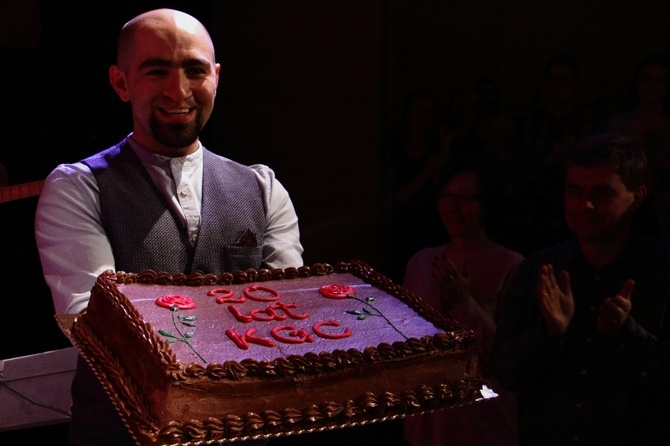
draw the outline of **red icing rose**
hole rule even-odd
[[[319,290],[319,293],[325,297],[336,299],[343,299],[350,295],[354,295],[355,291],[353,287],[345,285],[337,284],[330,284],[322,286]]]
[[[159,306],[166,308],[176,307],[182,310],[192,309],[196,308],[196,305],[190,297],[181,295],[165,295],[156,299],[155,303]]]

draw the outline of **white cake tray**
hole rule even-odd
[[[74,376],[78,353],[74,347],[68,348],[2,360],[0,360],[0,432],[69,422],[71,401],[70,385]]]

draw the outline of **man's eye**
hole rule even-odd
[[[167,71],[162,69],[154,69],[146,72],[147,75],[152,76],[163,76],[167,74]]]
[[[616,195],[617,194],[613,191],[609,190],[605,190],[601,191],[595,191],[592,195],[596,198],[610,198]]]

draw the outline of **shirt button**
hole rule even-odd
[[[585,376],[588,375],[588,371],[586,370],[582,370],[580,373],[581,376]]]
[[[185,197],[187,196],[189,192],[187,188],[183,188],[185,189],[181,189],[179,193],[180,193],[180,196]]]

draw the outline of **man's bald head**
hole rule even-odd
[[[130,20],[122,27],[117,44],[117,65],[124,70],[128,68],[128,62],[131,57],[131,53],[134,47],[135,38],[143,31],[159,33],[165,33],[177,30],[190,33],[209,46],[211,53],[212,60],[215,60],[214,51],[214,46],[210,36],[203,24],[194,17],[186,13],[176,10],[163,8],[146,12],[139,15]]]
[[[169,9],[157,9],[142,14],[132,19],[122,28],[119,38],[117,62],[109,68],[110,83],[122,101],[130,103],[133,115],[133,140],[154,152],[169,156],[184,156],[197,150],[199,134],[212,113],[219,77],[220,66],[215,60],[213,43],[209,34],[200,21],[185,13]]]

